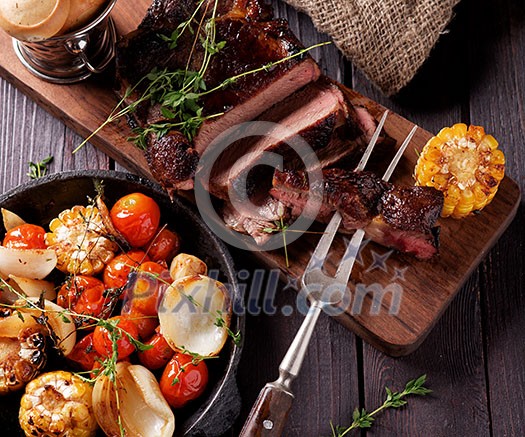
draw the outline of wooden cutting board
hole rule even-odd
[[[518,186],[510,178],[505,178],[494,201],[480,215],[461,220],[441,219],[441,254],[431,261],[418,261],[412,257],[390,251],[373,243],[366,244],[353,271],[351,288],[353,292],[347,309],[337,319],[378,349],[395,356],[408,354],[419,346],[463,284],[513,219],[519,204],[520,194]],[[0,31],[0,74],[81,135],[86,137],[101,124],[117,101],[111,90],[113,82],[111,76],[96,78],[77,85],[62,86],[45,83],[31,75],[18,61],[13,51],[11,39]],[[151,177],[141,152],[125,140],[131,132],[123,121],[107,127],[92,139],[92,143],[132,172]],[[288,247],[290,266],[286,265],[283,251],[253,253],[265,267],[279,269],[288,287],[294,287],[294,278],[299,278],[320,236],[313,234],[306,234]],[[413,184],[412,173],[417,157],[415,149],[420,150],[432,134],[419,128],[391,180],[398,183]],[[151,0],[137,0],[131,9],[126,2],[118,2],[113,14],[120,35],[133,30],[144,15]],[[385,127],[386,132],[400,143],[413,126],[411,122],[395,114],[388,117]],[[352,103],[365,105],[377,119],[385,109],[380,105],[349,89],[347,93]],[[334,254],[327,262],[333,266],[343,251],[345,242],[341,235],[335,239]]]

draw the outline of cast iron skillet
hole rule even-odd
[[[182,251],[193,254],[204,260],[210,269],[216,269],[219,273],[218,279],[225,283],[231,294],[233,305],[242,302],[232,259],[226,248],[195,213],[182,200],[175,198],[172,202],[159,186],[146,179],[134,175],[110,171],[74,171],[49,176],[20,186],[0,196],[0,207],[6,208],[18,214],[28,222],[42,225],[46,228],[51,219],[55,217],[63,210],[77,204],[86,205],[89,197],[93,198],[96,194],[94,181],[103,181],[105,198],[109,208],[119,197],[132,192],[141,192],[153,198],[159,203],[162,213],[161,221],[176,230],[182,236]],[[229,339],[222,352],[219,359],[207,361],[210,374],[207,392],[193,404],[176,412],[176,436],[217,436],[223,434],[232,426],[240,411],[241,402],[236,382],[236,371],[241,354],[242,344],[236,345]],[[22,393],[0,397],[0,420],[1,434],[11,436],[24,435],[18,424],[19,401]],[[240,331],[244,339],[244,317],[233,314],[231,329],[235,332]],[[0,224],[0,237],[6,232]]]

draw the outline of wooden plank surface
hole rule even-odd
[[[338,320],[376,347],[393,355],[404,355],[416,349],[428,334],[458,290],[513,218],[519,197],[519,191],[515,183],[506,177],[493,203],[479,216],[460,221],[450,219],[441,221],[441,255],[423,263],[413,257],[395,253],[372,243],[366,246],[362,253],[363,261],[353,269],[353,299]],[[0,72],[81,134],[95,130],[115,105],[115,96],[105,80],[92,81],[73,86],[59,86],[45,83],[31,77],[20,63],[8,56],[14,56],[12,51],[0,60]],[[92,139],[94,143],[130,170],[148,174],[141,152],[125,141],[130,134],[123,120],[106,128]],[[300,277],[319,237],[312,235],[303,235],[290,249],[292,263],[286,268],[283,251],[257,252],[256,257],[269,268],[280,268],[285,276]],[[392,178],[394,182],[413,185],[412,173],[417,157],[414,149],[421,150],[432,134],[420,128]],[[140,0],[135,8],[128,8],[118,3],[113,15],[121,34],[133,29],[143,16],[149,0]],[[324,47],[312,53],[321,60],[321,67],[330,77],[342,79],[345,71],[339,68],[340,56],[333,48]],[[400,144],[413,126],[412,122],[393,113],[385,124],[385,131]],[[385,108],[351,90],[347,90],[350,100],[358,105],[365,105],[377,119]],[[355,304],[359,301],[357,287],[381,287],[377,295],[372,290],[365,295],[362,308]],[[319,39],[317,34],[309,35],[296,27],[296,33],[308,45]],[[340,235],[336,240],[335,253],[340,254],[344,251],[345,239]],[[8,53],[11,41],[2,34],[0,44]],[[375,314],[372,305],[375,298],[380,298],[379,314]],[[291,25],[297,27],[292,16]],[[439,126],[436,118],[433,126]],[[432,282],[433,288],[427,287]],[[385,298],[380,297],[384,291]]]
[[[412,404],[402,419],[394,420],[395,412],[389,412],[389,420],[380,422],[374,431],[382,435],[418,435],[447,436],[451,435],[480,436],[490,436],[489,408],[487,401],[481,322],[481,312],[479,290],[479,274],[476,270],[427,339],[415,353],[398,360],[387,357],[368,345],[364,344],[364,404],[369,408],[381,402],[382,387],[395,385],[397,381],[407,380],[416,375],[427,373],[433,390],[437,393],[446,393],[443,398],[437,396]],[[469,121],[468,108],[468,61],[463,55],[467,41],[463,21],[468,11],[462,3],[456,10],[457,17],[450,30],[456,38],[444,38],[422,73],[403,95],[394,102],[383,97],[358,73],[353,85],[356,89],[384,103],[395,103],[393,109],[430,130],[435,131],[459,121]],[[457,71],[449,71],[448,64],[458,65]]]
[[[408,379],[425,372],[429,373],[429,385],[435,390],[431,398],[411,398],[409,407],[381,415],[370,432],[373,436],[521,436],[525,435],[524,405],[525,401],[525,352],[522,337],[525,330],[524,273],[525,214],[521,204],[517,218],[482,265],[458,295],[428,338],[416,353],[401,359],[391,359],[365,344],[328,317],[322,317],[305,365],[294,389],[297,397],[285,436],[330,436],[328,422],[350,423],[353,408],[359,404],[374,408],[382,400],[384,384],[398,388]],[[430,130],[461,120],[477,122],[493,129],[506,150],[508,174],[525,189],[523,146],[525,142],[524,84],[525,12],[523,3],[511,0],[499,2],[469,0],[460,4],[451,34],[446,35],[411,87],[395,99],[382,98],[361,75],[353,83],[356,88]],[[27,179],[27,160],[36,161],[52,153],[56,159],[50,170],[54,172],[76,168],[121,167],[93,148],[87,147],[78,156],[69,154],[80,138],[0,78],[0,185],[3,192]],[[278,311],[275,316],[247,317],[247,347],[239,371],[239,383],[245,402],[241,423],[263,383],[275,377],[278,364],[303,316],[295,313],[286,318]],[[307,17],[292,11],[290,15],[304,34],[314,42],[316,36]],[[276,297],[277,308],[294,304],[295,298],[292,290],[283,290]],[[258,266],[247,262],[244,254],[235,252],[235,258],[240,269],[252,269]],[[352,71],[348,68],[338,73],[352,86]],[[276,2],[282,12],[289,9]],[[481,27],[491,32],[479,32],[480,22]],[[460,62],[467,54],[469,62]],[[455,68],[449,68],[451,58]],[[228,435],[238,435],[235,429]]]

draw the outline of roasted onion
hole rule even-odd
[[[9,275],[10,279],[15,282],[18,287],[26,296],[31,297],[40,297],[42,294],[44,298],[48,300],[52,300],[56,299],[57,294],[53,283],[49,281],[33,279],[23,277],[19,277],[14,275]]]
[[[173,282],[166,291],[159,307],[159,318],[161,332],[172,348],[183,352],[187,351],[204,356],[210,356],[217,355],[222,348],[227,338],[229,325],[231,317],[231,303],[226,287],[218,281],[203,275],[195,275],[182,278]]]
[[[4,208],[1,208],[1,211],[3,222],[4,227],[6,231],[8,231],[16,227],[26,223],[23,219],[16,214]]]
[[[207,275],[207,265],[201,260],[198,257],[184,253],[179,253],[172,261],[170,267],[170,275],[173,281],[180,279],[187,276],[202,275]]]
[[[12,275],[25,278],[38,279],[44,279],[55,267],[57,263],[57,257],[54,250],[48,249],[16,249],[0,246],[0,274],[5,276]]]
[[[175,418],[173,413],[163,396],[154,375],[147,369],[140,365],[133,365],[127,362],[119,362],[116,366],[116,373],[115,384],[108,376],[103,375],[98,378],[93,389],[93,409],[98,423],[107,436],[120,436],[119,418],[126,435],[137,437],[171,437],[175,429]]]

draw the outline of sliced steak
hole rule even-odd
[[[321,70],[309,55],[293,58],[273,67],[270,71],[264,71],[241,78],[226,88],[212,93],[202,101],[207,115],[225,112],[223,116],[205,121],[194,139],[195,147],[199,153],[203,152],[211,141],[224,131],[237,124],[252,120],[275,104],[284,100],[296,91],[309,83],[318,79]],[[206,75],[206,83],[211,88],[230,78],[298,53],[303,47],[290,30],[285,20],[274,20],[266,22],[252,22],[241,19],[228,19],[217,20],[217,39],[226,41],[226,45],[219,55],[213,58]]]
[[[322,205],[316,220],[327,223],[335,211],[339,211],[343,218],[342,225],[344,231],[352,231],[358,228],[364,228],[368,237],[380,244],[403,252],[412,254],[421,259],[428,259],[437,253],[439,230],[435,225],[443,206],[443,193],[430,187],[399,187],[381,180],[378,176],[368,172],[355,172],[339,169],[323,170],[324,182],[324,192]],[[304,172],[290,171],[281,172],[275,171],[271,195],[291,209],[292,216],[296,217],[301,214],[308,199],[308,181]]]
[[[262,245],[268,241],[271,236],[271,232],[267,229],[277,229],[276,222],[282,219],[286,220],[288,216],[287,210],[281,202],[271,197],[267,196],[255,210],[247,209],[237,210],[230,202],[225,202],[222,213],[225,224],[235,231],[249,235],[253,238],[258,245]]]
[[[356,115],[352,107],[346,100],[339,87],[327,79],[322,78],[297,92],[261,115],[257,120],[273,123],[265,136],[249,137],[234,143],[221,155],[210,183],[210,192],[222,198],[227,198],[229,187],[236,186],[238,180],[258,164],[266,151],[281,155],[287,168],[303,169],[305,156],[299,156],[290,145],[296,139],[302,139],[318,156],[322,167],[333,163],[342,157],[359,151],[364,143],[363,133],[356,120]],[[261,179],[262,173],[258,172],[257,185],[266,185]],[[267,185],[270,185],[272,174],[270,172]]]
[[[366,227],[378,213],[377,207],[380,199],[387,186],[377,175],[369,172],[355,172],[338,169],[328,169],[323,171],[324,184],[322,205],[317,217],[320,222],[328,222],[332,215],[336,210],[341,213],[343,220],[343,227],[348,230]],[[273,180],[273,187],[270,192],[273,197],[279,200],[285,205],[291,208],[293,216],[299,216],[305,207],[309,194],[307,175],[301,171],[286,171],[282,172],[276,171]]]
[[[394,248],[402,252],[412,254],[421,259],[429,259],[438,252],[439,242],[439,228],[435,224],[440,215],[444,200],[443,193],[431,187],[418,187],[414,186],[404,187],[391,186],[382,196],[378,207],[379,213],[366,228],[366,234],[374,241],[387,247]]]
[[[285,20],[273,19],[270,7],[257,0],[220,0],[216,22],[216,41],[225,41],[226,45],[218,55],[212,57],[204,78],[207,89],[213,89],[225,80],[298,54],[304,48],[291,31]],[[208,120],[203,123],[194,139],[195,150],[201,154],[215,137],[232,126],[255,118],[270,107],[319,77],[320,71],[314,60],[307,53],[279,63],[258,73],[241,77],[224,88],[216,91],[202,98],[205,115],[225,113],[221,116]],[[187,20],[195,9],[197,0],[155,0],[138,29],[121,39],[117,52],[117,76],[121,95],[125,95],[127,89],[135,85],[155,68],[173,70],[187,68],[187,60],[192,57],[188,69],[197,71],[201,67],[204,50],[201,44],[194,45],[194,35],[187,31],[179,38],[176,49],[171,50],[161,36],[171,34],[181,22]],[[179,175],[187,174],[190,178],[194,175],[185,168],[177,168],[185,160],[174,160],[169,166],[157,159],[149,159],[152,173],[157,176],[169,170],[177,174],[163,176],[159,181],[163,184],[167,181],[179,181]],[[136,123],[144,128],[150,121],[161,122],[166,119],[147,103],[137,109],[134,115]],[[128,104],[136,100],[147,85],[144,80],[127,100]],[[188,183],[168,183],[167,189],[191,187],[192,183],[188,179]],[[165,143],[156,147],[164,154],[168,153],[165,148],[169,144]],[[210,9],[202,6],[199,13],[210,13]],[[153,156],[159,154],[158,149],[147,154]]]

